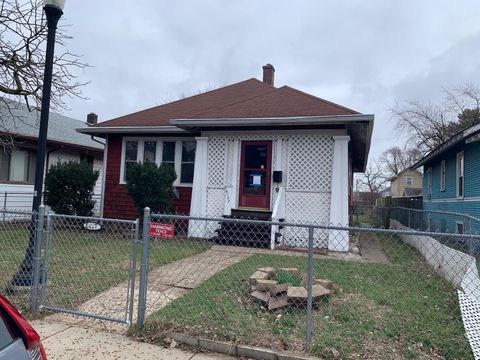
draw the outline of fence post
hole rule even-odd
[[[47,220],[45,232],[44,258],[44,261],[42,269],[41,278],[40,304],[39,309],[41,310],[45,303],[45,298],[46,290],[48,279],[48,270],[49,264],[50,248],[49,250],[51,240],[52,232],[52,213],[50,210],[47,214]]]
[[[308,244],[308,259],[307,282],[307,312],[306,335],[306,349],[309,353],[311,349],[312,333],[312,311],[313,303],[312,298],[313,276],[313,236],[314,228],[310,226],[308,230],[309,231]]]
[[[130,296],[129,319],[129,325],[131,325],[133,320],[133,316],[135,297],[135,284],[138,249],[139,237],[139,231],[140,223],[138,217],[135,222],[135,232],[134,237],[133,250],[131,266],[131,282],[130,286],[131,286]]]
[[[35,229],[35,245],[33,257],[33,267],[32,271],[33,275],[33,284],[31,290],[31,310],[32,314],[36,314],[38,311],[38,292],[40,275],[41,245],[42,238],[45,213],[45,209],[44,205],[40,205],[38,214],[34,214],[31,216],[36,216]]]
[[[4,223],[6,219],[6,215],[7,199],[8,193],[6,190],[4,193],[3,213],[3,221]]]
[[[407,210],[408,214],[408,228],[411,228],[411,211],[409,210]]]
[[[137,330],[139,330],[143,327],[145,319],[146,305],[147,286],[148,276],[148,266],[149,244],[149,237],[150,215],[150,208],[146,207],[144,210],[143,227],[142,247],[141,262],[140,270],[138,311],[137,322]]]

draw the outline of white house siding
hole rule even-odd
[[[31,209],[33,198],[33,185],[24,184],[0,183],[0,209],[25,211]],[[75,161],[80,162],[80,152],[77,150],[68,150],[62,149],[50,152],[48,159],[48,167],[60,162]],[[94,160],[93,169],[99,171],[99,176],[94,189],[94,198],[96,201],[94,211],[95,215],[100,213],[100,203],[102,186],[103,166],[103,160],[102,155],[95,155]],[[0,215],[0,217],[3,217],[3,211]]]
[[[330,207],[332,200],[332,175],[334,151],[334,135],[344,135],[343,131],[316,130],[305,132],[283,131],[285,132],[246,134],[219,134],[211,133],[202,135],[208,138],[208,157],[206,189],[206,204],[205,215],[212,217],[220,217],[227,214],[238,206],[240,155],[240,141],[272,140],[272,169],[283,172],[282,183],[272,184],[271,193],[270,210],[274,207],[278,194],[285,194],[284,205],[284,217],[287,222],[292,222],[326,224],[330,223]],[[283,240],[285,245],[303,247],[307,245],[308,229],[291,228],[287,227],[284,231]],[[314,233],[316,247],[328,247],[328,233],[317,229]],[[215,228],[210,228],[206,236],[213,236]],[[278,191],[282,187],[284,191]]]

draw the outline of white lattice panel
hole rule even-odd
[[[212,137],[209,139],[208,150],[208,187],[221,187],[225,186],[225,181],[226,164],[228,148],[228,140],[224,137]]]
[[[461,313],[464,325],[465,331],[475,358],[476,360],[480,359],[480,302],[476,299],[463,293],[461,290],[458,290],[459,301],[460,305]]]
[[[225,167],[226,171],[225,178],[226,186],[231,186],[233,181],[232,176],[233,178],[233,165],[234,163],[233,158],[235,142],[232,140],[228,140],[227,143],[226,165]]]
[[[330,216],[330,193],[286,191],[286,221],[293,223],[301,223],[328,224]],[[298,228],[286,227],[284,235],[284,244],[289,246],[304,247],[308,245],[308,230],[304,228]],[[314,230],[314,243],[316,247],[328,247],[328,232],[321,230]]]
[[[224,214],[225,200],[225,190],[220,188],[208,188],[207,191],[207,217],[220,217]]]
[[[332,137],[318,136],[293,136],[290,140],[289,152],[288,179],[288,189],[316,190],[331,191],[331,183],[333,160],[333,149],[334,143]]]

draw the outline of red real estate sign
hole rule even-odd
[[[168,239],[173,239],[174,237],[174,225],[158,223],[150,223],[149,234],[150,236],[154,237],[158,237]]]

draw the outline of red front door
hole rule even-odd
[[[272,145],[272,141],[243,141],[241,145],[240,179],[239,202],[239,207],[256,208],[265,209],[269,210],[270,204],[271,174],[271,167]]]

